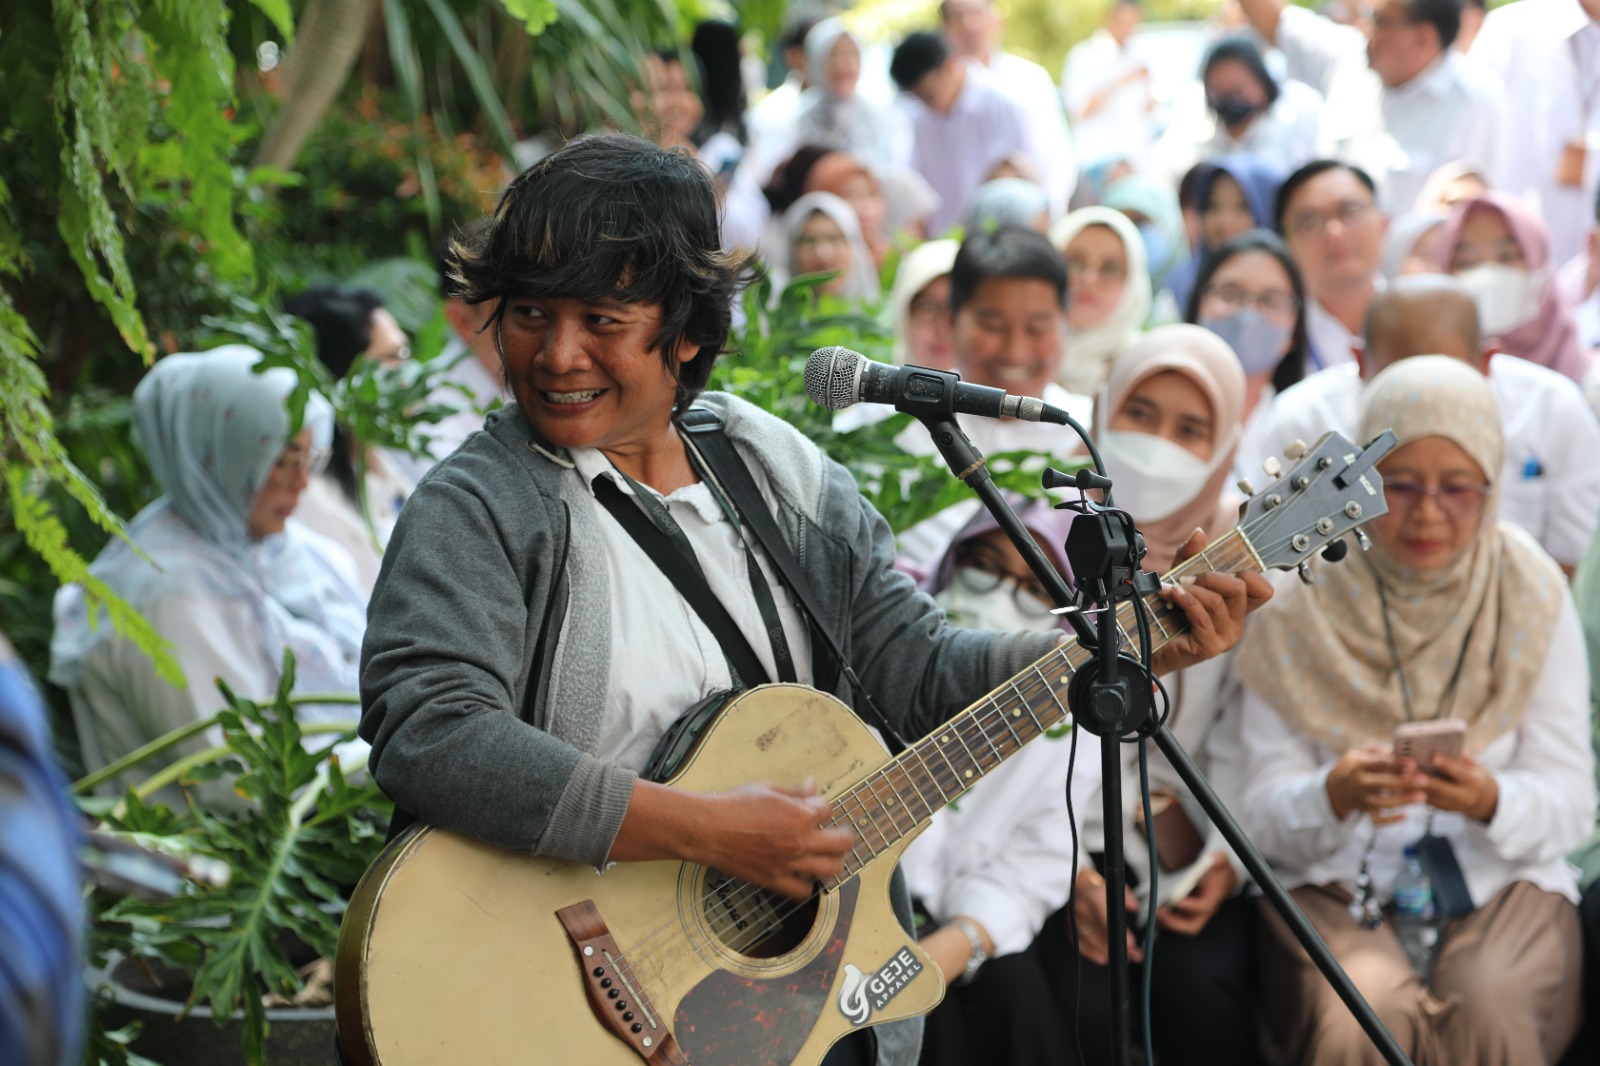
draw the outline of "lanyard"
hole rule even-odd
[[[779,680],[790,683],[797,680],[792,652],[786,638],[771,589],[756,558],[744,536],[743,526],[734,510],[704,471],[690,449],[690,460],[725,516],[739,533],[745,552],[753,595],[771,646]],[[704,571],[687,536],[659,497],[617,468],[616,473],[629,485],[638,506],[654,528],[670,542],[701,584],[705,584]],[[739,677],[744,684],[756,684],[766,679],[762,670],[756,677]],[[596,479],[595,488],[598,496],[610,482],[602,476]],[[730,657],[729,666],[737,676],[753,670],[749,664],[741,671]],[[603,503],[616,514],[615,500],[602,499]],[[697,609],[709,626],[712,622]],[[718,633],[720,643],[727,644]]]

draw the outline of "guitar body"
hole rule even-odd
[[[337,959],[337,1013],[341,1041],[349,1066],[564,1063],[625,1066],[643,1061],[711,1066],[818,1063],[832,1043],[857,1028],[927,1012],[943,997],[937,969],[900,925],[889,904],[889,878],[912,833],[807,906],[768,896],[697,865],[674,862],[622,863],[600,874],[584,864],[518,854],[441,830],[418,826],[395,840],[360,881],[343,923]],[[835,698],[800,685],[770,685],[736,696],[722,709],[670,783],[697,792],[724,791],[759,779],[792,784],[812,775],[823,795],[835,796],[882,766],[887,753],[859,719]],[[598,1019],[627,1012],[641,1029],[629,1039]],[[752,945],[762,917],[782,926]],[[601,987],[596,968],[618,979]]]

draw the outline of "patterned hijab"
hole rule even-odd
[[[1495,496],[1489,496],[1481,528],[1457,558],[1442,567],[1423,571],[1405,569],[1378,544],[1335,565],[1318,567],[1319,584],[1286,583],[1250,623],[1234,663],[1241,678],[1299,732],[1336,752],[1369,743],[1388,743],[1397,724],[1409,718],[1402,682],[1409,687],[1411,711],[1419,720],[1451,716],[1468,722],[1467,751],[1477,754],[1518,725],[1543,666],[1566,586],[1560,571],[1525,532],[1496,519]],[[1485,378],[1466,364],[1443,356],[1421,356],[1400,361],[1381,373],[1366,391],[1358,440],[1392,427],[1400,444],[1439,435],[1456,443],[1488,474],[1500,472],[1504,447],[1499,411]],[[1385,629],[1385,600],[1394,642],[1392,650]]]

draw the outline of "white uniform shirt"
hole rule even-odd
[[[1502,414],[1506,446],[1505,466],[1496,475],[1499,515],[1529,532],[1557,562],[1574,567],[1582,558],[1596,530],[1600,500],[1600,425],[1580,390],[1565,375],[1503,353],[1490,359],[1488,380]],[[1259,470],[1261,461],[1297,438],[1309,444],[1331,429],[1353,438],[1358,422],[1363,383],[1353,363],[1313,375],[1277,397],[1270,410],[1266,428],[1242,442],[1238,466],[1244,470]],[[1250,456],[1243,453],[1246,444],[1257,449]]]
[[[1150,104],[1151,92],[1149,78],[1133,78],[1117,87],[1094,116],[1084,116],[1091,98],[1114,85],[1133,70],[1148,67],[1131,38],[1126,47],[1120,46],[1106,29],[1100,28],[1069,52],[1062,71],[1062,93],[1073,132],[1079,160],[1085,167],[1124,158],[1137,170],[1144,166],[1151,148]]]
[[[1198,81],[1187,84],[1174,102],[1171,120],[1155,149],[1155,165],[1174,185],[1197,163],[1236,153],[1250,153],[1281,169],[1285,175],[1316,158],[1319,147],[1323,98],[1317,90],[1302,82],[1287,78],[1280,84],[1280,94],[1266,112],[1254,118],[1240,138],[1233,138],[1225,124],[1217,120],[1206,101],[1204,85]]]
[[[1600,29],[1576,0],[1522,0],[1491,11],[1468,56],[1499,76],[1505,87],[1508,106],[1517,120],[1511,125],[1500,169],[1501,187],[1525,197],[1550,226],[1554,262],[1561,263],[1582,251],[1584,237],[1593,223],[1596,189],[1600,182]],[[1587,145],[1580,185],[1570,186],[1557,179],[1565,147],[1572,142]]]
[[[716,638],[641,547],[604,507],[595,503],[611,587],[611,672],[606,681],[608,711],[594,756],[636,771],[643,768],[661,735],[685,711],[715,691],[734,686],[726,658]],[[742,538],[726,517],[703,480],[660,498],[691,543],[712,593],[727,611],[772,679],[778,678],[772,649],[754,597]],[[770,587],[800,684],[812,683],[811,646],[808,630],[792,595],[780,582],[764,552],[756,550],[756,558]],[[632,490],[599,449],[582,448],[571,451],[572,462],[587,486],[598,476],[610,478],[627,497]],[[770,509],[777,505],[762,467],[743,455],[752,478]]]
[[[1307,307],[1307,330],[1311,349],[1308,353],[1306,369],[1308,376],[1321,370],[1355,362],[1355,350],[1364,348],[1363,338],[1347,329],[1344,324],[1313,298]]]
[[[1495,185],[1508,141],[1509,120],[1499,79],[1448,48],[1434,63],[1404,85],[1387,88],[1365,62],[1366,37],[1357,29],[1337,24],[1310,11],[1292,6],[1283,9],[1275,40],[1287,59],[1289,75],[1320,90],[1326,101],[1321,129],[1322,154],[1360,166],[1379,184],[1379,204],[1392,216],[1411,209],[1430,173],[1446,163],[1466,160],[1484,171]]]
[[[928,219],[928,234],[936,237],[961,220],[975,191],[999,162],[1020,151],[1037,166],[1046,157],[1034,140],[1032,124],[1023,107],[997,85],[995,77],[979,64],[969,62],[965,67],[966,80],[949,113],[938,113],[907,94],[904,105],[911,116],[912,135],[911,168],[921,175],[939,196],[941,202]]]
[[[1496,739],[1475,759],[1495,776],[1500,791],[1495,815],[1485,826],[1457,812],[1434,812],[1433,833],[1450,839],[1474,903],[1481,906],[1507,885],[1520,879],[1578,902],[1576,873],[1565,857],[1593,828],[1596,803],[1593,753],[1589,744],[1589,690],[1585,646],[1571,597],[1566,595],[1541,674],[1528,696],[1526,713],[1516,729]],[[1248,835],[1273,865],[1287,888],[1338,883],[1352,889],[1374,827],[1366,815],[1354,812],[1341,821],[1335,818],[1325,784],[1337,756],[1329,749],[1292,731],[1269,704],[1246,688],[1242,724],[1246,778],[1242,820]],[[1405,809],[1405,820],[1379,829],[1369,868],[1378,900],[1391,898],[1404,848],[1424,834],[1429,808],[1418,805]]]
[[[987,68],[997,87],[1021,107],[1031,128],[1032,139],[1040,154],[1037,162],[1049,201],[1052,219],[1064,214],[1077,183],[1079,171],[1070,133],[1054,82],[1044,68],[1019,56],[997,50]]]

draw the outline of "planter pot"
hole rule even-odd
[[[243,1046],[239,1011],[219,1028],[209,1005],[199,1004],[179,1021],[182,1002],[140,990],[121,980],[115,962],[107,970],[88,973],[91,991],[97,998],[97,1010],[109,1030],[136,1020],[141,1025],[140,1035],[131,1046],[132,1050],[165,1066],[244,1066]],[[265,1054],[271,1066],[330,1066],[334,1063],[335,1019],[333,1006],[313,1008],[269,1008],[266,1012],[269,1028]]]

